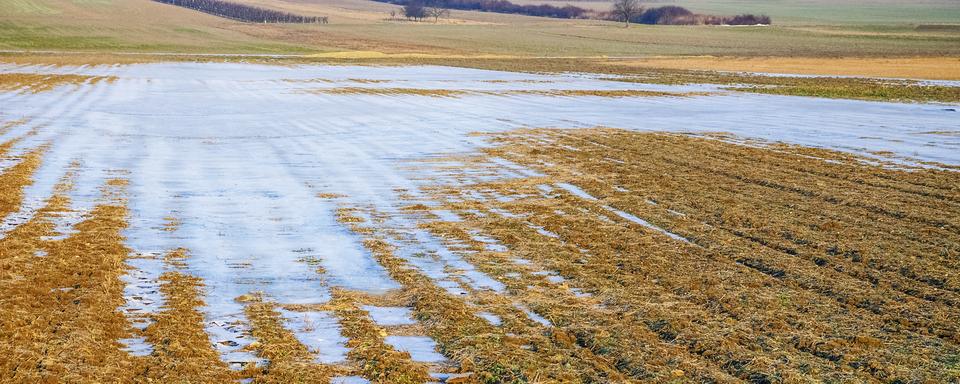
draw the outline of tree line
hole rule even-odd
[[[274,10],[220,0],[153,0],[158,2],[187,8],[222,17],[241,21],[263,23],[311,23],[328,24],[328,17],[324,16],[320,17],[316,16],[305,16]]]
[[[556,18],[586,18],[591,12],[586,9],[568,5],[561,7],[547,4],[533,5],[524,5],[516,4],[506,0],[374,0],[381,2],[399,5],[403,6],[404,15],[410,18],[418,19],[405,13],[408,7],[415,11],[419,9],[449,9],[503,13]]]
[[[450,13],[449,9],[435,6],[427,6],[420,2],[409,2],[401,8],[401,14],[408,19],[416,21],[420,21],[426,18],[433,18],[434,22],[438,22],[440,18],[445,18],[449,17]],[[391,18],[395,17],[396,12],[391,11]]]
[[[722,16],[699,14],[694,13],[685,8],[677,6],[665,6],[646,9],[640,6],[639,0],[614,0],[610,12],[597,12],[575,6],[567,5],[561,7],[548,4],[528,5],[515,4],[507,0],[374,0],[402,6],[401,14],[409,19],[418,21],[427,18],[438,19],[449,15],[448,9],[515,14],[566,19],[587,18],[624,21],[627,25],[631,23],[657,25],[767,25],[772,23],[770,17],[763,15],[744,14],[733,16]]]
[[[722,16],[698,14],[679,6],[665,6],[646,9],[639,5],[639,0],[614,0],[611,11],[605,15],[600,15],[603,19],[622,21],[627,25],[631,23],[655,25],[771,25],[771,17],[764,15],[743,14],[734,16]]]

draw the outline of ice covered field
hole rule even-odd
[[[47,92],[0,92],[0,122],[23,120],[0,135],[0,142],[22,137],[9,152],[12,157],[49,144],[19,211],[4,218],[0,228],[5,234],[32,216],[54,192],[54,187],[72,170],[75,183],[68,193],[74,213],[59,218],[57,229],[64,236],[99,201],[105,180],[119,175],[130,181],[126,198],[130,214],[125,243],[131,250],[123,311],[141,329],[164,303],[158,288],[160,274],[175,267],[157,257],[180,247],[189,251],[181,270],[203,280],[205,329],[224,360],[235,365],[262,360],[244,347],[253,342],[239,296],[261,291],[265,300],[283,305],[326,303],[334,287],[376,294],[399,288],[363,245],[361,237],[337,220],[338,207],[368,207],[388,214],[415,203],[431,204],[422,187],[437,184],[438,171],[418,162],[433,157],[468,154],[488,145],[485,137],[471,133],[500,132],[524,128],[586,128],[602,126],[637,130],[730,133],[741,137],[835,149],[871,156],[882,152],[904,161],[960,165],[960,115],[953,106],[852,101],[733,93],[706,86],[662,86],[603,81],[589,75],[536,75],[441,67],[311,66],[269,66],[245,64],[160,63],[135,65],[82,67],[0,66],[0,73],[62,73],[115,76],[116,81],[58,88]],[[474,290],[503,291],[502,284],[478,271],[416,222],[390,218],[385,225],[411,238],[395,252],[453,294],[461,294],[461,281]],[[343,362],[348,352],[335,317],[326,312],[283,312],[289,329],[325,363]],[[386,341],[398,349],[411,351],[414,361],[443,362],[429,337],[391,335]],[[535,90],[638,90],[697,95],[616,97],[519,92]],[[378,325],[413,321],[404,308],[370,307],[369,314]],[[122,340],[131,354],[149,354],[153,347],[145,338]],[[501,176],[533,174],[529,170],[503,159],[495,173]],[[469,92],[443,95],[437,89]],[[434,94],[416,94],[410,89],[426,89]],[[4,161],[0,166],[6,170],[16,162]],[[527,309],[534,321],[546,321]],[[357,88],[395,90],[382,93]]]

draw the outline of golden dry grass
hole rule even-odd
[[[53,75],[26,73],[0,73],[0,91],[19,91],[37,93],[51,90],[59,86],[66,85],[95,84],[101,81],[114,81],[116,77],[74,75],[70,74],[60,75]]]
[[[336,87],[338,88],[325,88],[308,90],[302,92],[313,94],[347,95],[412,96],[421,96],[451,98],[473,95],[516,96],[530,95],[535,96],[564,97],[598,97],[613,98],[636,97],[658,97],[671,96],[678,97],[700,95],[708,95],[704,93],[677,93],[640,90],[566,90],[562,89],[546,90],[466,90],[444,89],[402,88]]]
[[[663,382],[677,375],[697,381],[737,379],[751,381],[887,381],[950,382],[958,379],[958,338],[956,322],[958,297],[956,254],[960,213],[960,176],[950,171],[885,169],[848,154],[792,146],[750,147],[713,139],[607,130],[579,131],[530,131],[496,137],[499,146],[488,153],[539,169],[546,177],[477,184],[466,188],[491,198],[479,200],[460,188],[440,188],[437,195],[467,220],[429,226],[436,234],[474,244],[473,263],[503,281],[519,299],[600,354],[617,360],[624,375]],[[611,209],[624,210],[691,241],[686,244],[615,215]],[[508,246],[507,254],[492,253],[464,233],[478,229]],[[536,187],[561,182],[575,184],[601,200],[583,199],[560,189],[546,195]],[[554,271],[566,279],[562,284],[549,283],[526,268]],[[507,262],[518,257],[533,261],[532,268]],[[573,295],[566,287],[575,287],[592,295],[586,298]],[[524,216],[508,217],[494,213],[495,208]],[[557,235],[557,239],[537,232],[537,226]]]
[[[638,90],[510,90],[506,91],[498,92],[494,94],[505,95],[532,95],[562,97],[595,97],[614,98],[637,97],[656,97],[673,96],[677,97],[686,96],[691,96],[694,94],[686,94],[656,91]]]
[[[573,294],[568,286],[549,283],[539,273],[544,271],[532,265],[529,269],[513,265],[514,258],[519,255],[539,262],[542,258],[527,255],[558,252],[556,245],[536,238],[537,234],[530,228],[512,228],[518,236],[527,235],[522,241],[508,243],[512,252],[491,252],[466,233],[467,228],[460,224],[439,222],[424,226],[445,239],[453,239],[470,244],[472,253],[465,257],[484,272],[496,277],[507,285],[510,295],[549,320],[557,328],[550,331],[554,340],[571,346],[576,345],[592,352],[590,358],[606,362],[612,368],[607,381],[622,382],[629,380],[666,381],[683,378],[699,382],[736,382],[735,377],[692,357],[680,346],[662,344],[657,333],[641,323],[630,321],[629,313],[603,307],[606,302],[604,297],[586,297]],[[541,266],[553,267],[549,262]]]
[[[406,95],[436,97],[458,97],[469,93],[463,90],[441,89],[400,88],[377,88],[355,87],[339,87],[337,88],[324,88],[305,91],[303,93],[341,95],[368,95],[389,96]]]
[[[164,305],[160,312],[150,316],[154,322],[143,331],[146,339],[153,347],[153,352],[148,358],[139,380],[166,382],[220,383],[238,379],[237,373],[232,371],[220,360],[218,352],[213,348],[204,328],[205,321],[203,315],[199,310],[204,304],[201,298],[203,284],[201,279],[176,271],[172,271],[162,274],[160,289],[164,299]],[[165,258],[173,265],[177,265],[185,255],[185,250],[179,249],[169,253]]]
[[[619,61],[617,64],[649,68],[665,68],[687,70],[734,71],[818,75],[900,78],[934,80],[960,80],[960,58],[954,57],[873,58],[783,57],[731,57],[694,56],[690,57],[664,57]]]
[[[616,362],[600,356],[576,344],[574,335],[546,328],[531,320],[517,308],[509,298],[490,293],[472,292],[472,298],[469,302],[449,294],[418,271],[409,267],[404,260],[395,256],[391,246],[381,237],[392,233],[390,229],[379,226],[363,226],[364,220],[349,215],[350,210],[340,210],[339,220],[350,225],[354,231],[368,237],[364,244],[402,287],[403,297],[413,308],[415,316],[430,337],[437,341],[443,354],[457,364],[459,371],[470,375],[456,380],[475,383],[509,382],[630,382],[614,368]],[[488,311],[503,319],[503,327],[495,327],[476,314],[481,311]]]
[[[355,298],[347,291],[336,289],[333,293],[332,305],[341,325],[343,335],[348,338],[347,346],[351,349],[348,356],[359,364],[359,370],[362,375],[371,381],[377,383],[394,383],[401,384],[424,383],[429,380],[428,371],[426,365],[413,362],[410,358],[409,353],[396,351],[383,340],[387,335],[386,331],[374,323],[369,317],[368,313],[359,307]]]
[[[12,128],[24,124],[30,120],[24,118],[20,118],[22,119],[17,119],[3,122],[0,126],[0,134],[3,134],[9,131]],[[0,145],[0,157],[8,150],[10,146],[10,142],[9,141]]]
[[[14,165],[4,170],[0,177],[0,217],[4,217],[9,214],[18,210],[22,202],[23,196],[23,188],[33,183],[32,175],[41,164],[42,157],[47,147],[43,146],[31,151],[20,157],[18,162]],[[14,139],[0,145],[0,157],[4,157],[12,146],[19,140]]]
[[[269,360],[268,365],[254,375],[254,383],[328,382],[334,374],[343,372],[343,368],[314,364],[312,354],[307,347],[298,341],[293,333],[284,327],[285,321],[275,309],[274,304],[264,302],[258,297],[254,297],[251,302],[246,305],[246,313],[251,322],[252,333],[257,341],[251,345],[256,351],[259,356]]]
[[[117,186],[104,187],[104,201],[92,210],[88,218],[74,227],[78,232],[62,240],[47,240],[42,237],[53,234],[49,214],[66,209],[68,203],[64,197],[56,196],[30,221],[17,227],[0,241],[0,261],[3,267],[0,282],[0,337],[0,352],[6,357],[0,360],[0,381],[27,382],[65,381],[70,382],[99,382],[130,381],[138,361],[121,350],[117,340],[129,334],[127,321],[118,309],[123,303],[122,295],[123,283],[118,277],[125,272],[124,259],[129,251],[124,247],[120,233],[125,226],[126,211]]]
[[[175,61],[177,57],[187,57],[185,56],[157,54],[147,55],[137,55],[110,53],[40,53],[35,52],[31,53],[0,53],[0,62],[11,64],[24,65],[44,65],[67,66],[98,65],[124,65],[150,63],[164,61]]]

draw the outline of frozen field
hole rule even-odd
[[[442,205],[436,189],[508,179],[542,177],[556,159],[541,163],[547,170],[495,155],[475,170],[470,157],[493,145],[484,133],[501,133],[526,128],[619,128],[624,130],[732,134],[739,138],[815,147],[911,165],[927,162],[960,166],[960,112],[948,105],[886,103],[759,95],[724,91],[710,86],[661,86],[604,81],[590,75],[536,75],[441,67],[310,66],[267,66],[244,64],[159,63],[138,65],[79,67],[0,66],[0,73],[67,74],[114,77],[109,81],[62,86],[46,92],[0,91],[0,143],[10,142],[0,169],[11,170],[23,156],[46,146],[17,207],[2,219],[0,236],[6,236],[40,214],[58,192],[68,199],[68,206],[50,215],[53,226],[44,242],[68,238],[104,199],[104,188],[112,178],[127,180],[121,196],[128,213],[123,242],[128,249],[121,310],[131,328],[117,346],[134,357],[155,354],[158,347],[148,328],[169,304],[162,274],[175,272],[200,279],[203,327],[219,358],[235,371],[271,365],[251,321],[250,301],[273,305],[283,327],[308,349],[313,364],[347,367],[329,374],[342,382],[362,382],[365,370],[352,368],[361,357],[351,355],[344,308],[330,303],[347,302],[376,326],[390,331],[381,341],[431,372],[435,380],[457,379],[462,357],[442,348],[423,318],[401,301],[361,299],[408,291],[370,247],[370,231],[388,244],[394,255],[453,297],[462,298],[492,327],[499,327],[504,318],[477,303],[503,301],[527,316],[534,326],[550,328],[552,319],[532,302],[517,299],[503,279],[477,267],[470,250],[426,227],[434,223],[461,221],[463,213]],[[634,211],[608,204],[600,206],[621,219],[640,225],[662,242],[690,240]],[[570,183],[540,188],[546,194],[563,192],[593,203],[598,199]],[[508,247],[479,229],[471,236],[491,251],[505,252]],[[546,268],[538,275],[556,284],[567,284],[562,276]],[[537,231],[547,237],[562,236],[541,225]],[[577,299],[591,296],[571,286]],[[407,214],[411,206],[422,207],[418,214]],[[494,194],[490,199],[522,199]],[[181,258],[164,257],[181,251]]]

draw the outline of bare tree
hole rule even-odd
[[[642,12],[642,8],[640,5],[639,0],[613,0],[613,3],[611,13],[622,19],[625,23],[625,27],[629,27],[631,20]]]
[[[434,23],[436,23],[442,18],[447,18],[450,16],[450,12],[448,9],[439,7],[430,7],[426,9],[426,14],[430,17],[434,18]]]

